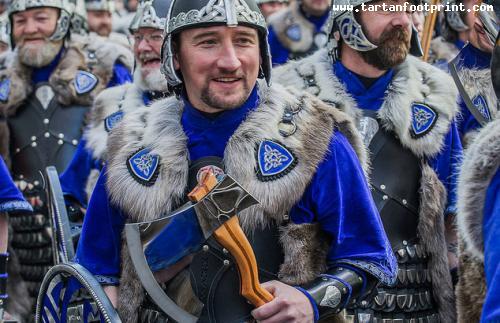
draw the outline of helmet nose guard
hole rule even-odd
[[[254,0],[173,0],[170,7],[166,21],[164,42],[162,48],[162,73],[165,75],[169,85],[173,90],[177,92],[183,83],[182,79],[174,67],[174,59],[173,36],[185,29],[205,27],[213,25],[226,25],[230,27],[235,27],[239,25],[248,26],[257,29],[259,36],[262,63],[261,67],[263,76],[269,86],[271,82],[271,72],[272,66],[269,46],[267,40],[268,32],[265,19]]]

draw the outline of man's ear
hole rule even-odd
[[[174,69],[177,70],[181,69],[180,68],[179,55],[177,50],[173,56]]]

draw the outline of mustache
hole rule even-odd
[[[42,40],[46,42],[50,42],[49,37],[44,36],[40,35],[41,36],[23,36],[16,41],[16,43],[21,44],[23,44],[28,41],[35,40]]]
[[[144,61],[156,59],[161,59],[160,55],[154,53],[148,52],[144,53],[140,53],[138,58],[142,61]]]
[[[408,31],[401,27],[395,27],[383,32],[381,36],[379,41],[380,45],[382,45],[391,42],[402,42],[406,44],[410,42],[411,36],[411,35]]]

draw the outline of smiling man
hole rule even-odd
[[[90,43],[68,42],[70,14],[66,9],[70,7],[67,2],[56,0],[24,1],[20,0],[11,2],[9,9],[12,34],[12,45],[16,50],[1,57],[0,84],[0,110],[6,115],[12,138],[1,151],[10,151],[13,178],[35,210],[35,215],[17,217],[11,221],[14,231],[12,244],[19,256],[22,267],[22,273],[27,282],[31,296],[37,296],[39,283],[52,263],[51,235],[48,229],[50,222],[48,216],[42,174],[47,166],[53,165],[62,172],[72,157],[80,138],[86,114],[96,95],[114,79],[118,70],[127,72],[129,80],[130,75],[125,66],[118,63],[124,60],[123,50],[113,45],[100,42]]]
[[[462,149],[454,119],[458,112],[456,101],[457,93],[449,76],[444,72],[418,59],[420,46],[416,32],[412,32],[411,12],[391,11],[361,11],[362,3],[384,6],[404,5],[404,0],[335,0],[334,5],[354,4],[355,11],[333,11],[332,16],[329,47],[332,51],[322,50],[312,56],[274,69],[276,81],[306,89],[325,102],[337,107],[354,117],[359,131],[370,152],[372,193],[399,264],[398,281],[395,286],[382,285],[374,296],[349,311],[349,316],[361,322],[382,321],[412,321],[451,322],[455,314],[453,289],[450,272],[456,265],[452,225],[445,231],[444,219],[450,225],[456,209],[456,172]],[[448,254],[445,236],[451,249]]]
[[[275,300],[254,310],[240,294],[237,270],[227,251],[211,242],[194,249],[195,253],[177,264],[177,269],[187,266],[188,275],[178,275],[173,281],[159,280],[178,299],[190,300],[186,305],[192,309],[197,299],[204,304],[202,311],[192,311],[203,322],[223,322],[257,320],[261,322],[309,322],[330,316],[367,295],[379,280],[390,285],[395,279],[395,262],[367,186],[363,169],[358,160],[357,154],[364,160],[362,145],[348,117],[304,93],[276,85],[271,86],[271,69],[265,21],[254,0],[214,1],[177,0],[172,3],[162,54],[163,70],[176,96],[156,102],[149,108],[142,108],[127,114],[108,139],[108,159],[91,198],[77,252],[77,261],[104,282],[119,285],[106,288],[108,294],[117,305],[122,320],[132,323],[145,316],[164,320],[171,313],[160,313],[141,287],[126,248],[121,240],[124,223],[154,220],[180,206],[202,170],[208,167],[231,175],[261,203],[239,215],[243,226],[251,240],[265,287],[273,294]],[[197,236],[200,227],[187,225],[170,236],[165,248],[178,248],[186,237]],[[183,286],[192,284],[192,290],[174,290],[180,280]]]
[[[85,209],[106,156],[106,148],[107,138],[112,129],[118,124],[126,113],[145,105],[149,105],[155,99],[166,97],[168,93],[167,82],[160,70],[161,54],[161,48],[163,40],[163,33],[169,2],[164,0],[145,1],[138,9],[130,26],[130,31],[134,39],[134,53],[136,64],[133,82],[105,90],[97,97],[90,115],[90,121],[71,163],[61,177],[61,185],[74,220],[80,217],[80,210]]]

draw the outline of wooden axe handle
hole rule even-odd
[[[214,237],[223,247],[229,251],[234,258],[240,275],[240,294],[253,304],[254,306],[259,307],[273,300],[273,296],[268,291],[261,287],[259,280],[257,262],[252,248],[246,236],[241,227],[237,216],[233,216],[213,233]],[[203,175],[201,182],[188,196],[191,201],[198,202],[206,196],[217,184],[217,180],[215,176],[212,172],[208,172]]]

